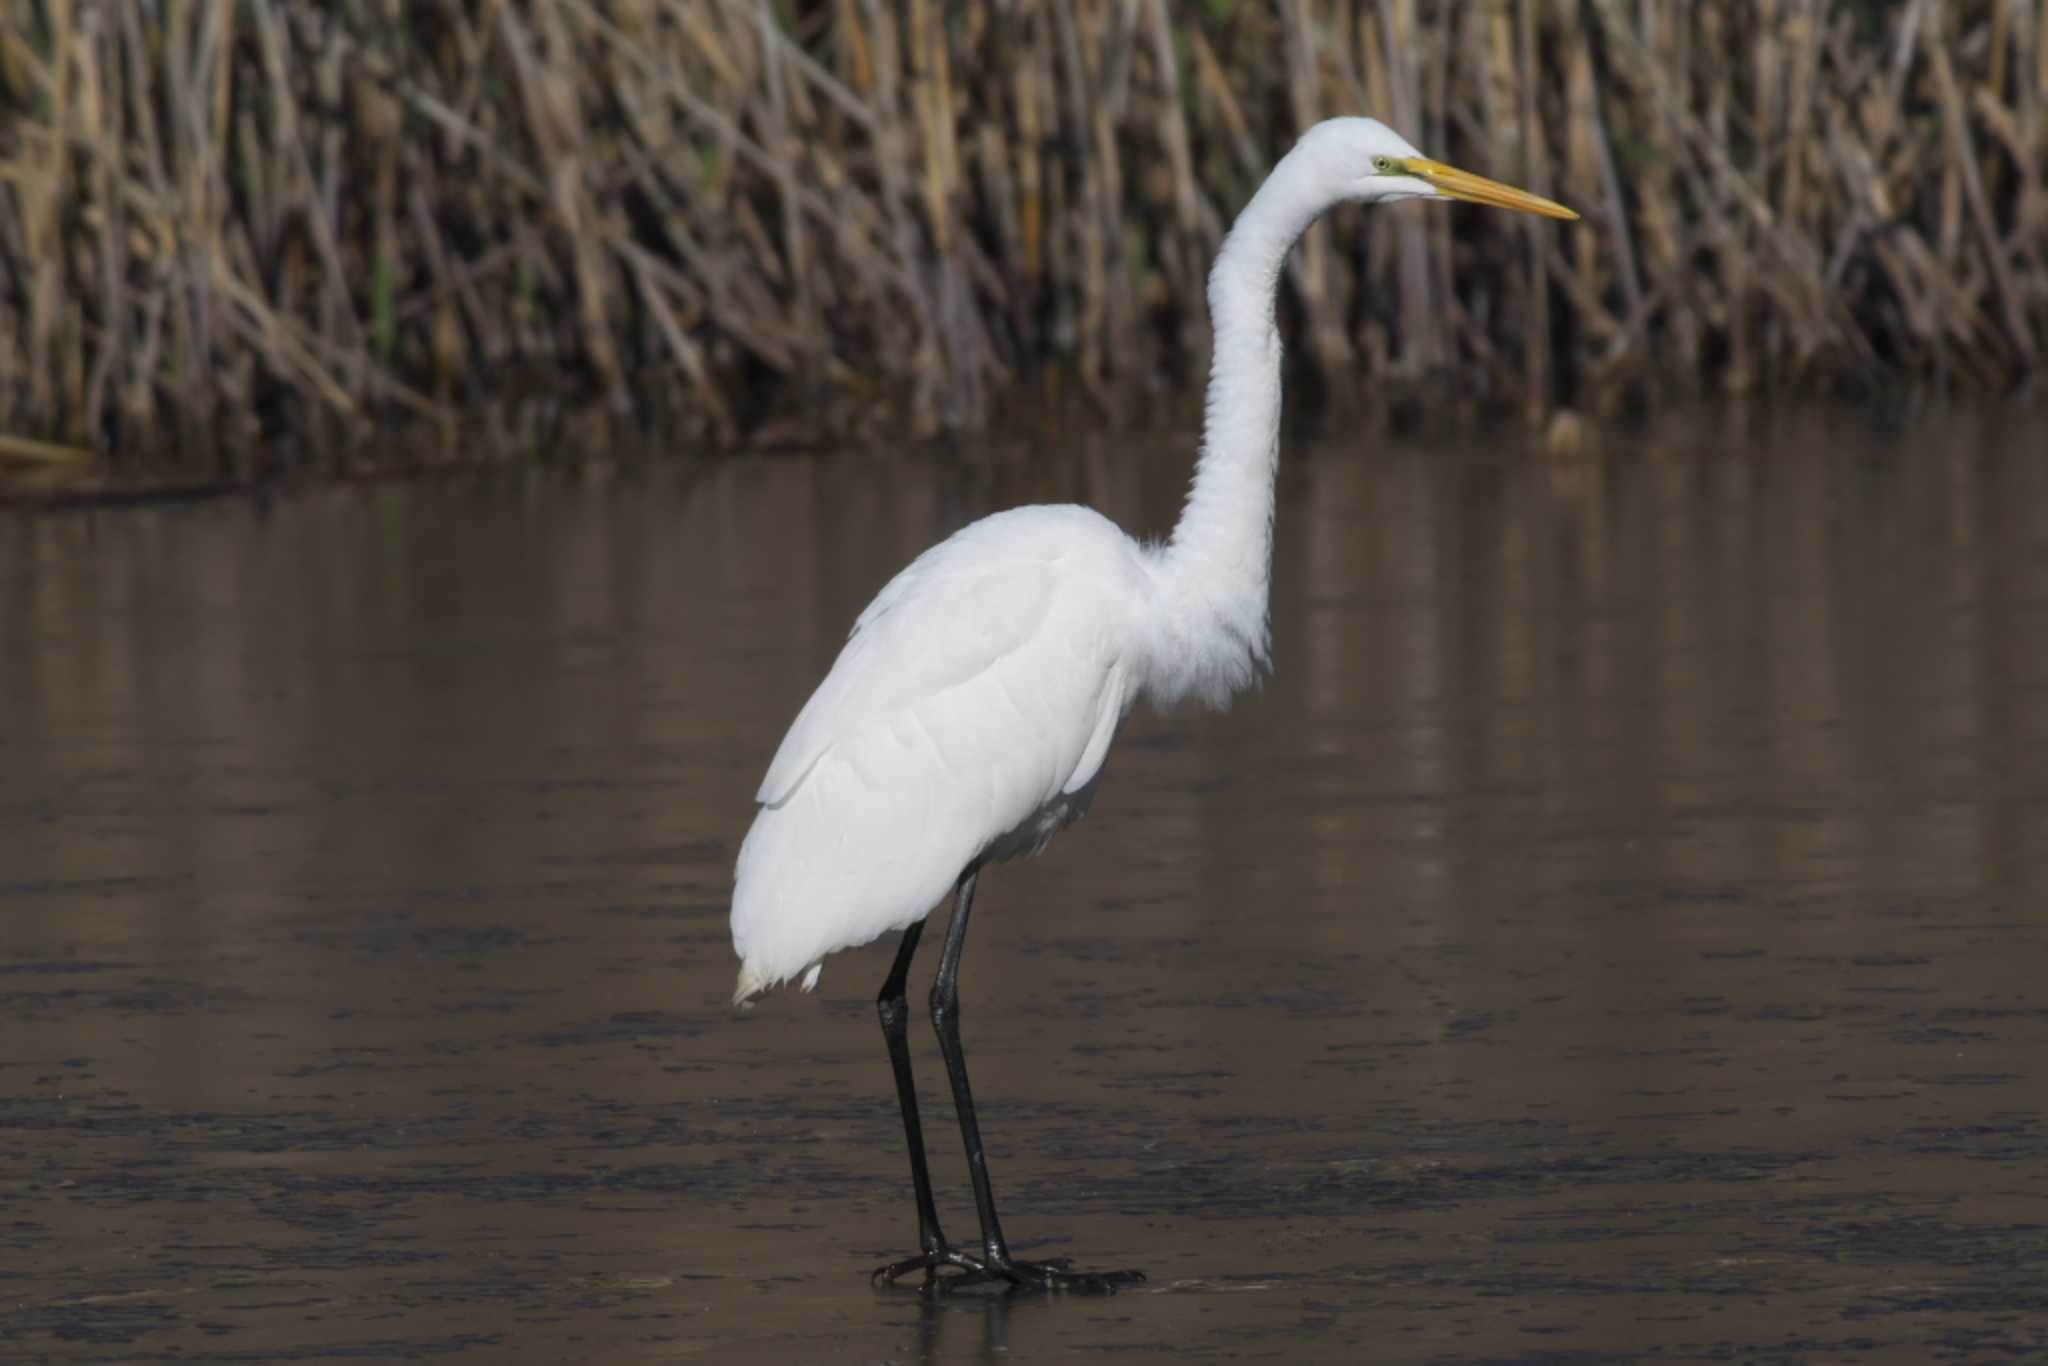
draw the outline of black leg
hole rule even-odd
[[[913,923],[904,933],[894,965],[877,999],[878,1011],[889,1052],[910,1159],[917,1206],[920,1245],[926,1253],[933,1253],[946,1244],[935,1207],[907,1041],[908,1011],[906,993],[907,971],[922,933],[923,921]]]
[[[1008,1255],[995,1207],[959,1036],[958,1005],[958,971],[979,868],[969,870],[958,885],[955,906],[930,998],[930,1015],[945,1061],[965,1147],[983,1238],[983,1252],[993,1264],[1007,1259]]]
[[[948,1070],[981,1224],[983,1269],[986,1275],[1037,1288],[1108,1292],[1120,1284],[1144,1280],[1141,1271],[1091,1273],[1071,1271],[1065,1258],[1035,1264],[1011,1258],[1001,1231],[993,1197],[959,1035],[958,974],[979,868],[971,866],[958,884],[955,907],[930,999],[930,1012]]]
[[[944,1237],[936,1212],[907,1042],[907,973],[925,925],[920,920],[905,930],[891,970],[877,997],[878,1013],[890,1057],[911,1164],[918,1215],[921,1256],[876,1269],[875,1279],[891,1281],[914,1270],[926,1270],[928,1280],[938,1266],[953,1262],[952,1251]]]

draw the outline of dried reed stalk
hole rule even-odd
[[[139,469],[188,449],[221,467],[233,442],[400,417],[454,431],[475,406],[517,395],[660,413],[688,438],[975,427],[1030,373],[1072,371],[1104,404],[1195,383],[1206,365],[1202,275],[1231,214],[1303,124],[1335,112],[1376,112],[1446,159],[1567,198],[1588,215],[1577,228],[1415,208],[1334,217],[1290,264],[1286,313],[1296,363],[1332,393],[1396,398],[1442,385],[1540,417],[1558,403],[1609,405],[1696,387],[1871,386],[1897,375],[2003,386],[2034,370],[2048,313],[2048,4],[2011,0],[1747,0],[1721,7],[1641,0],[1294,0],[1179,7],[1160,0],[1019,0],[962,8],[931,0],[423,0],[167,0],[157,5],[0,1],[0,430],[15,466],[103,450]]]

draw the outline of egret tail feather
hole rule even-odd
[[[732,1002],[734,1006],[744,1009],[750,1008],[754,999],[787,979],[776,977],[771,969],[751,963],[743,963],[738,976]],[[807,992],[814,991],[822,973],[822,961],[813,963],[803,972],[798,989]]]
[[[750,1008],[754,999],[776,984],[768,971],[752,963],[744,963],[740,970],[732,1000],[734,1007]]]

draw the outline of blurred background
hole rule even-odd
[[[1370,410],[1615,413],[1693,394],[1882,393],[1898,383],[1991,392],[2030,376],[2048,315],[2048,9],[2029,0],[1758,0],[1692,7],[1637,0],[1202,0],[1027,0],[958,6],[927,0],[505,0],[437,3],[184,0],[154,5],[6,0],[0,86],[0,461],[216,476],[523,455],[593,445],[633,422],[679,448],[974,430],[1054,412],[1152,424],[1189,408],[1207,362],[1203,274],[1233,214],[1301,129],[1332,113],[1377,113],[1433,156],[1570,202],[1586,219],[1570,227],[1475,211],[1344,212],[1311,233],[1290,267],[1284,309],[1301,398]],[[565,414],[597,425],[554,441]]]

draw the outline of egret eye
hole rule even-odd
[[[1397,169],[1397,164],[1393,158],[1382,155],[1371,158],[1374,171],[1379,174],[1393,174]]]

